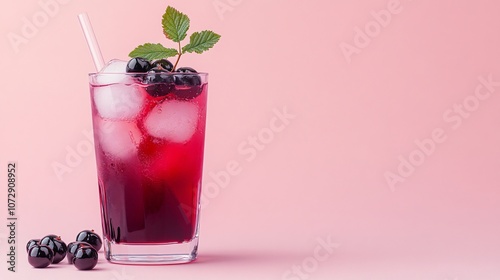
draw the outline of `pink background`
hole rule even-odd
[[[9,160],[18,161],[18,273],[6,272],[7,227],[0,226],[1,279],[91,279],[120,280],[169,278],[179,279],[500,279],[500,132],[500,86],[482,87],[478,77],[500,81],[499,1],[431,0],[321,1],[248,0],[160,1],[62,1],[44,24],[38,0],[3,2],[0,30],[2,92],[0,96],[0,181],[6,182],[6,165]],[[30,239],[57,232],[69,243],[80,230],[90,227],[101,231],[94,154],[86,154],[59,180],[51,166],[56,162],[65,164],[68,151],[89,144],[84,133],[91,129],[87,74],[94,69],[77,20],[77,13],[88,11],[106,59],[117,58],[126,59],[129,51],[143,42],[166,43],[161,34],[160,17],[169,4],[191,16],[191,32],[209,28],[223,35],[219,44],[205,55],[185,55],[182,64],[210,73],[208,130],[206,142],[205,185],[217,185],[209,173],[222,171],[233,160],[242,167],[225,188],[213,188],[202,213],[199,261],[190,265],[145,267],[112,265],[104,261],[93,272],[78,272],[66,263],[42,271],[30,268],[23,245]],[[8,39],[14,33],[22,37],[23,17],[33,20],[38,15],[42,26],[20,45],[15,47]],[[320,239],[330,238],[340,245],[322,261],[312,260]],[[270,122],[283,109],[295,117],[268,138]],[[237,147],[250,147],[247,138],[260,135],[268,142],[251,158]],[[442,134],[432,148],[427,139],[426,154],[414,143],[431,137],[435,129]],[[6,184],[2,183],[0,219],[6,220]],[[286,273],[304,263],[309,271],[300,277]],[[391,187],[386,180],[387,171],[402,177]],[[214,5],[223,3],[230,9],[218,13]],[[400,156],[409,161],[399,173]],[[465,102],[462,117],[456,110]],[[348,47],[353,53],[342,52]]]

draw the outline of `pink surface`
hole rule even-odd
[[[19,163],[18,208],[18,273],[7,272],[7,227],[0,227],[1,279],[160,279],[449,279],[500,279],[500,171],[500,95],[500,70],[499,3],[495,1],[410,1],[400,0],[352,1],[266,1],[222,0],[192,1],[96,1],[60,0],[47,17],[37,0],[4,2],[0,23],[3,89],[0,98],[1,145],[0,150],[0,181],[6,182],[6,164],[10,159]],[[77,13],[88,11],[106,59],[125,57],[132,48],[147,41],[163,42],[159,20],[168,3],[191,16],[191,30],[213,29],[223,36],[219,44],[207,54],[184,56],[182,64],[211,73],[206,148],[204,205],[202,214],[200,260],[190,265],[145,267],[102,264],[92,272],[78,272],[66,264],[38,271],[29,267],[23,247],[29,239],[57,232],[69,243],[81,229],[90,228],[101,230],[94,156],[86,150],[91,123],[87,74],[94,69],[77,20]],[[6,223],[6,188],[0,188],[0,218]],[[22,35],[25,18],[42,26]],[[52,167],[59,162],[72,170],[58,177]],[[10,44],[14,33],[22,44]],[[321,247],[329,239],[334,246]],[[82,155],[71,154],[79,149]]]

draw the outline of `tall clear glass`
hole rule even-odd
[[[93,125],[105,255],[109,262],[127,264],[158,264],[181,263],[193,261],[197,255],[199,218],[205,132],[208,78],[207,73],[188,74],[184,73],[166,74],[133,74],[129,73],[103,74],[89,74]]]

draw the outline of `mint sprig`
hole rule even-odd
[[[162,22],[163,32],[166,38],[177,44],[177,49],[164,47],[162,44],[157,44],[147,43],[139,46],[132,51],[129,55],[132,58],[141,57],[150,60],[162,59],[177,56],[176,62],[172,71],[175,71],[176,68],[182,55],[186,53],[192,53],[194,52],[200,54],[212,48],[219,40],[221,36],[212,31],[206,30],[199,32],[195,32],[190,36],[189,43],[182,47],[181,43],[187,36],[187,32],[190,26],[190,21],[189,17],[172,7],[168,6],[162,18]]]

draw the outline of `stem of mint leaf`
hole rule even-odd
[[[172,72],[176,70],[178,63],[183,53],[182,52],[181,44],[182,43],[178,42],[178,47],[179,47],[177,60],[176,61],[173,67]]]
[[[149,43],[139,46],[128,55],[133,58],[138,57],[142,57],[149,60],[154,60],[172,57],[177,55],[177,59],[172,70],[173,72],[177,67],[181,57],[185,53],[192,53],[194,52],[200,54],[212,48],[219,40],[221,36],[211,31],[207,30],[199,32],[194,32],[190,37],[190,42],[182,48],[181,45],[181,41],[183,41],[187,35],[187,32],[190,26],[190,20],[187,15],[184,14],[172,7],[168,6],[162,18],[162,22],[163,32],[166,38],[174,42],[178,43],[178,50],[171,48],[166,48],[159,44],[153,44]]]

